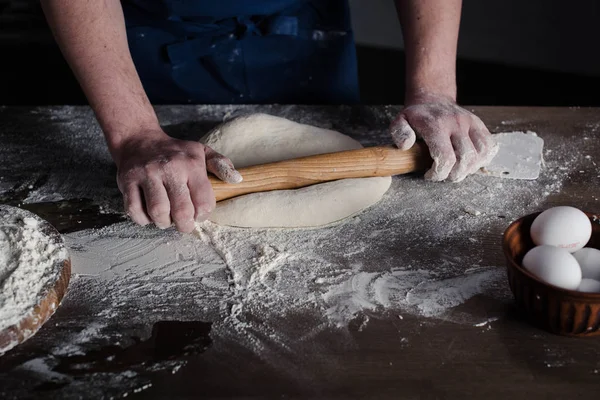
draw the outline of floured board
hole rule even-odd
[[[494,137],[499,145],[498,153],[489,165],[478,172],[480,174],[511,179],[517,179],[534,180],[538,178],[543,164],[543,157],[542,153],[544,142],[535,132],[528,131],[526,132],[508,132],[495,134]]]

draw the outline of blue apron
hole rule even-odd
[[[347,0],[123,0],[130,51],[146,92],[153,103],[170,103],[235,104],[243,103],[350,104],[358,102],[359,96],[356,57]]]

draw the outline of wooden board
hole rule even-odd
[[[48,281],[42,288],[38,302],[30,311],[25,313],[19,322],[0,331],[0,355],[1,355],[33,336],[54,313],[60,304],[67,290],[71,274],[71,263],[70,258],[63,260],[57,260],[56,263],[60,263],[60,272],[54,281]],[[40,229],[48,236],[50,241],[63,244],[63,239],[56,229],[49,223],[40,218],[36,215],[21,209],[21,213],[29,215],[40,221]],[[6,208],[10,206],[0,206]]]

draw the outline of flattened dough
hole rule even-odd
[[[217,224],[241,227],[310,227],[326,225],[351,216],[377,203],[389,188],[391,183],[391,177],[351,179],[329,182],[293,190],[282,190],[250,194],[219,202],[210,219]],[[349,137],[338,132],[296,123],[286,119],[263,114],[255,114],[241,117],[220,125],[200,140],[231,159],[237,168],[311,155],[361,148],[360,143]]]

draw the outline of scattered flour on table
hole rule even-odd
[[[478,294],[487,294],[504,303],[511,298],[506,284],[500,245],[493,264],[483,264],[485,242],[500,243],[501,233],[511,220],[537,209],[548,194],[540,191],[539,182],[505,181],[477,175],[461,185],[441,185],[411,178],[395,178],[389,193],[369,211],[339,224],[319,229],[243,229],[220,226],[209,222],[199,225],[195,236],[123,223],[98,230],[87,230],[67,235],[66,239],[72,251],[74,273],[114,284],[116,290],[122,285],[120,303],[129,302],[137,288],[162,283],[180,284],[194,282],[193,300],[203,317],[217,322],[216,327],[222,333],[235,333],[252,347],[261,348],[265,335],[283,344],[288,338],[278,336],[276,321],[300,313],[308,314],[315,321],[305,335],[311,335],[322,329],[346,327],[355,319],[367,313],[382,314],[396,312],[472,324],[489,320],[489,315],[467,315],[451,311]],[[562,184],[558,176],[544,182],[544,189],[556,193]]]
[[[576,152],[588,140],[598,140],[594,126],[574,137],[545,137],[544,168],[536,181],[505,180],[484,176],[473,176],[458,184],[427,183],[416,177],[394,178],[390,190],[376,206],[339,224],[318,229],[238,229],[203,223],[194,235],[182,235],[171,229],[163,231],[126,222],[95,230],[86,230],[64,235],[71,254],[74,274],[62,313],[79,317],[51,320],[65,333],[61,336],[44,338],[52,354],[22,366],[26,369],[49,375],[58,358],[84,354],[107,345],[127,347],[133,338],[150,338],[153,321],[213,321],[211,336],[217,352],[238,353],[241,346],[267,362],[283,363],[281,370],[304,374],[287,354],[298,354],[298,346],[327,331],[345,332],[359,323],[361,328],[377,317],[403,315],[395,319],[397,325],[413,317],[437,319],[489,329],[492,322],[503,317],[502,307],[465,307],[465,303],[478,301],[478,296],[499,304],[511,302],[500,244],[502,233],[513,219],[554,204],[563,185],[581,176],[578,171],[596,166],[596,155]],[[19,175],[3,174],[0,188],[26,189],[25,203],[60,199],[89,198],[110,211],[121,211],[121,198],[114,182],[115,171],[91,111],[79,108],[65,107],[37,111],[40,120],[48,122],[43,132],[31,132],[70,155],[58,163],[48,161],[55,156],[43,148],[30,148],[14,126],[14,141],[21,150],[0,148],[0,156],[16,164],[24,151],[35,155]],[[192,106],[188,107],[157,107],[157,111],[168,132],[195,140],[221,122],[241,114],[264,112],[349,134],[366,146],[388,143],[387,125],[399,108],[336,108],[284,106]],[[130,386],[132,378],[139,389],[148,383],[126,371],[111,378],[106,374],[91,374],[91,380],[79,380],[86,394],[92,383],[100,394],[105,387]],[[178,360],[156,367],[176,372],[186,361]],[[576,201],[593,202],[599,199],[595,197]],[[50,165],[50,172],[40,166]]]
[[[535,181],[506,180],[476,175],[457,185],[425,182],[418,178],[404,177],[395,178],[389,192],[372,209],[340,224],[319,229],[243,229],[224,227],[209,223],[201,224],[195,236],[139,227],[126,223],[66,235],[73,252],[74,271],[98,282],[111,282],[116,309],[128,302],[136,302],[134,293],[144,291],[159,299],[158,289],[150,288],[170,284],[171,292],[183,291],[179,301],[196,304],[198,317],[213,321],[216,334],[241,342],[257,351],[264,348],[265,342],[274,341],[281,347],[298,338],[285,332],[281,323],[291,316],[302,314],[312,321],[301,338],[307,338],[325,329],[348,327],[354,319],[399,312],[478,326],[501,317],[487,313],[466,312],[460,308],[467,301],[482,294],[500,303],[511,302],[500,244],[502,232],[511,221],[525,214],[539,210],[552,195],[557,194],[578,166],[591,161],[574,152],[567,141],[558,143],[549,141],[541,176]],[[384,139],[371,135],[366,139],[381,143]],[[489,248],[497,249],[490,259]]]
[[[18,323],[33,312],[33,308],[47,292],[48,288],[60,275],[62,268],[62,262],[68,257],[64,245],[44,232],[41,225],[41,220],[32,214],[17,208],[0,206],[0,331]],[[11,348],[17,343],[11,343],[8,347],[0,348],[0,355]]]

